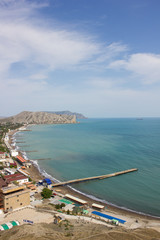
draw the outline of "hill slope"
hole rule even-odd
[[[64,115],[74,116],[75,115],[77,119],[86,119],[86,118],[83,114],[69,111],[54,111],[56,112],[52,111],[45,111],[48,113],[53,113],[57,114]]]
[[[41,112],[33,112],[25,111],[13,116],[6,118],[0,119],[0,123],[5,123],[9,122],[12,123],[29,124],[52,124],[69,123],[76,123],[76,116],[62,115],[57,114],[53,113]]]
[[[150,229],[141,229],[129,230],[122,228],[118,227],[114,228],[109,228],[105,226],[101,225],[90,224],[84,225],[86,224],[76,224],[72,222],[72,227],[64,228],[63,226],[52,224],[54,223],[48,224],[45,223],[29,225],[24,225],[17,227],[15,227],[10,230],[5,231],[0,233],[0,239],[3,240],[59,240],[80,240],[84,239],[89,240],[114,240],[112,239],[119,240],[156,240],[160,239],[160,233],[154,230]]]

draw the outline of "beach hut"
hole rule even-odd
[[[93,203],[92,206],[92,208],[94,208],[99,210],[103,210],[104,208],[104,206],[99,204]]]

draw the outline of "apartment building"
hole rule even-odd
[[[30,190],[25,187],[24,185],[18,186],[11,184],[6,187],[2,187],[0,190],[0,208],[4,210],[6,212],[11,211],[15,209],[30,205]]]

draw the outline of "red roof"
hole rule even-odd
[[[6,152],[0,152],[0,154],[4,154]]]
[[[23,163],[27,161],[22,157],[18,155],[16,158],[21,162]]]
[[[21,180],[29,178],[23,175],[24,174],[16,173],[18,174],[13,174],[4,176],[4,179],[8,181],[6,182],[11,182]]]

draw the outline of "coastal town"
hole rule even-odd
[[[99,224],[110,228],[117,227],[123,227],[127,229],[136,229],[140,227],[149,227],[158,230],[160,229],[160,222],[156,219],[151,219],[148,222],[148,217],[141,216],[137,216],[137,214],[131,213],[127,214],[126,212],[114,210],[111,206],[107,206],[99,202],[89,199],[84,196],[78,194],[67,187],[57,186],[51,179],[41,175],[34,165],[32,161],[25,159],[22,153],[13,146],[12,139],[13,135],[17,132],[26,131],[26,126],[17,126],[13,125],[6,128],[1,126],[0,165],[0,231],[8,230],[16,226],[27,224],[44,223],[52,223],[58,225],[66,221],[73,221],[74,223],[89,224]]]

